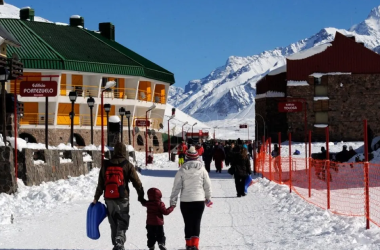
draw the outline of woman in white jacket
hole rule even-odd
[[[198,160],[198,154],[193,145],[186,151],[185,162],[176,174],[170,199],[170,206],[176,206],[179,193],[181,192],[180,199],[181,200],[180,205],[181,212],[185,223],[185,230],[186,250],[198,250],[200,230],[201,220],[205,205],[211,205],[211,182],[208,173],[204,167],[202,162]]]

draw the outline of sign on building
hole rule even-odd
[[[25,97],[53,97],[57,96],[57,82],[55,81],[22,81],[20,84],[20,93],[19,91],[20,96]]]
[[[136,126],[143,127],[147,127],[145,126],[149,127],[150,125],[150,121],[148,120],[136,120],[135,122]]]
[[[249,126],[246,124],[243,124],[239,125],[239,128],[247,128]]]
[[[302,103],[303,102],[279,102],[278,105],[278,111],[281,112],[301,112],[303,110]]]
[[[202,130],[199,130],[199,136],[202,136],[203,133]]]

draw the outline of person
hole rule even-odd
[[[175,176],[172,192],[170,198],[170,206],[176,206],[179,193],[180,193],[180,208],[183,218],[185,226],[185,230],[186,250],[199,250],[199,241],[201,221],[205,206],[205,204],[211,204],[211,197],[212,193],[211,186],[211,182],[209,176],[202,163],[198,159],[198,153],[193,146],[188,149],[186,156],[186,161],[179,170]]]
[[[252,143],[249,139],[248,144],[248,153],[249,157],[253,158],[253,152],[254,148],[253,150],[254,146],[253,147],[254,143],[255,142]]]
[[[198,142],[195,148],[196,148],[197,151],[200,158],[203,154],[204,152],[204,149],[201,143],[199,142]]]
[[[342,151],[336,154],[336,161],[339,162],[345,162],[349,160],[350,159],[348,149],[347,151],[347,146],[345,145],[343,145]]]
[[[252,172],[249,158],[248,154],[248,150],[244,147],[240,148],[239,146],[236,146],[232,154],[233,161],[232,159],[231,165],[235,170],[234,175],[236,191],[237,191],[237,197],[241,197],[246,195],[245,192],[245,181],[248,176],[252,174]]]
[[[164,224],[164,220],[163,215],[168,215],[174,210],[175,206],[171,206],[168,208],[166,208],[164,203],[161,201],[162,195],[161,191],[156,188],[150,188],[147,193],[149,201],[144,200],[142,203],[143,206],[147,207],[147,221],[146,219],[147,239],[148,237],[147,244],[149,250],[154,250],[155,243],[157,242],[160,250],[166,250],[166,239],[163,226]]]
[[[181,143],[178,147],[177,153],[178,155],[178,164],[180,168],[183,163],[184,163],[185,153],[187,149],[187,147],[185,141],[182,141],[182,145]]]
[[[216,142],[213,151],[213,159],[215,162],[216,172],[222,173],[221,172],[221,171],[223,167],[223,162],[225,159],[225,155],[226,157],[223,147],[219,146],[218,143],[219,142]]]
[[[204,150],[202,157],[203,161],[204,161],[206,170],[209,174],[210,171],[210,168],[212,160],[213,152],[212,145],[209,144],[211,143],[205,142],[203,146]]]
[[[226,166],[229,166],[230,164],[230,160],[231,146],[227,143],[225,147],[224,148],[226,158],[225,156],[225,162]]]
[[[354,150],[352,146],[349,146],[348,157],[348,161],[350,159],[357,154],[355,150]]]
[[[111,160],[104,161],[104,166],[102,166],[99,172],[98,182],[94,197],[93,203],[96,204],[102,194],[104,196],[108,214],[108,218],[111,229],[111,235],[112,243],[114,246],[113,250],[124,250],[124,244],[126,240],[126,234],[129,224],[129,191],[128,182],[130,181],[137,192],[139,201],[144,202],[144,192],[143,187],[134,167],[128,160],[126,150],[126,146],[120,142],[116,142],[114,149],[114,152]],[[114,185],[115,177],[119,182],[121,179],[121,185]]]
[[[279,172],[279,165],[280,165],[279,163],[280,157],[277,157],[280,155],[279,148],[278,144],[276,144],[275,143],[274,148],[271,153],[271,154],[273,158],[273,162],[274,168],[276,172]]]

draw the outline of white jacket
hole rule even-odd
[[[204,201],[211,198],[211,182],[208,173],[204,167],[202,162],[197,160],[193,160],[185,163],[181,166],[175,177],[172,192],[170,199],[170,205],[176,205],[179,193],[181,190],[181,196],[180,198],[181,202]]]

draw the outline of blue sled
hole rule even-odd
[[[248,177],[246,177],[245,184],[245,193],[248,193],[248,187],[252,185],[253,183],[253,181],[251,175],[248,175]]]
[[[95,204],[91,203],[87,211],[87,236],[92,239],[95,240],[100,238],[99,226],[103,220],[107,217],[107,209],[105,205],[100,202],[98,202]]]

